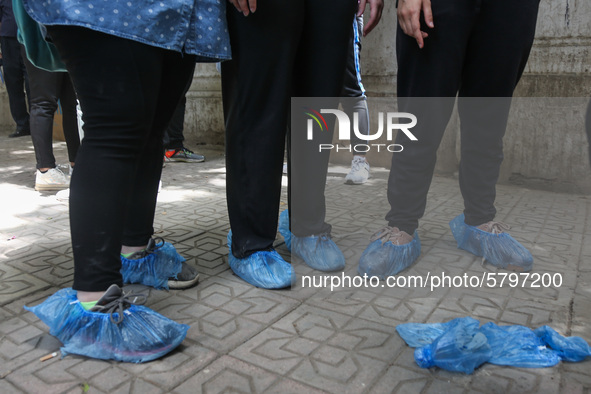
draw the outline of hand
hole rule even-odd
[[[420,15],[422,11],[427,27],[434,28],[433,18],[430,0],[399,0],[397,13],[400,26],[404,33],[415,38],[420,49],[424,47],[424,39],[428,37],[428,34],[420,29]]]
[[[379,22],[381,18],[382,12],[384,5],[383,0],[359,0],[359,4],[358,9],[357,16],[362,16],[365,10],[367,2],[370,6],[370,17],[369,21],[365,25],[363,31],[363,36],[367,35],[376,27]]]
[[[231,3],[232,3],[239,12],[243,13],[244,17],[249,15],[249,13],[253,13],[256,11],[257,5],[257,0],[227,0]]]

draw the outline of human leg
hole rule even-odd
[[[27,110],[27,98],[24,93],[29,91],[25,66],[21,53],[20,45],[15,37],[0,37],[0,43],[2,51],[3,66],[6,88],[8,94],[10,111],[13,119],[17,126],[17,131],[20,131],[19,135],[29,135],[29,114]]]
[[[496,214],[494,203],[496,195],[496,186],[503,157],[503,137],[506,129],[513,91],[523,72],[533,43],[539,0],[530,0],[516,3],[509,1],[483,1],[467,50],[467,54],[458,101],[458,108],[461,124],[461,143],[460,186],[464,200],[465,209],[463,214],[451,221],[450,225],[459,247],[483,258],[497,267],[526,272],[532,268],[533,258],[530,252],[506,232],[508,228],[501,223],[493,221]]]
[[[75,162],[77,153],[80,145],[80,139],[78,127],[76,106],[77,102],[76,95],[70,78],[67,73],[58,73],[58,84],[59,90],[58,94],[62,111],[62,122],[65,140],[67,145],[68,157],[70,164]]]
[[[356,129],[362,135],[369,135],[369,117],[365,90],[361,81],[360,60],[361,43],[360,38],[362,30],[358,23],[357,17],[355,17],[351,37],[349,43],[342,95],[341,104],[343,110],[357,128],[351,127],[351,148],[353,156],[351,171],[345,176],[345,183],[350,184],[362,184],[366,182],[369,177],[369,164],[365,158],[366,154],[365,150],[362,146],[369,142],[360,138],[355,132]],[[356,115],[357,117],[357,122],[354,121]]]
[[[479,225],[494,219],[496,212],[494,207],[495,187],[503,157],[503,145],[502,141],[506,128],[513,92],[522,74],[533,43],[539,0],[531,0],[516,2],[504,1],[483,1],[466,50],[466,58],[458,101],[458,111],[461,123],[461,138],[460,185],[465,204],[465,220],[468,225]]]
[[[459,88],[462,66],[465,56],[465,49],[476,13],[476,5],[470,1],[443,1],[432,4],[436,29],[427,29],[429,34],[422,49],[418,47],[414,38],[406,35],[398,25],[396,47],[398,64],[397,87],[399,112],[406,112],[417,116],[417,125],[411,130],[418,140],[412,142],[404,133],[398,133],[395,142],[405,147],[401,152],[393,154],[388,183],[388,198],[390,209],[386,216],[389,225],[376,233],[361,257],[358,270],[360,274],[374,275],[381,278],[396,274],[411,265],[420,256],[420,242],[417,231],[418,223],[425,211],[427,195],[435,167],[437,151],[453,109],[456,93]]]
[[[256,12],[246,18],[234,9],[228,9],[227,13],[233,56],[232,60],[222,63],[222,85],[226,131],[226,191],[231,231],[228,237],[230,267],[239,277],[256,286],[267,288],[281,288],[290,286],[295,279],[294,270],[272,249],[277,230],[277,219],[281,189],[281,176],[293,66],[297,44],[302,27],[303,8],[301,3],[273,0],[259,7]]]
[[[51,27],[50,32],[67,66],[81,103],[85,125],[85,138],[80,147],[76,161],[76,170],[73,175],[70,202],[70,212],[75,265],[74,289],[84,292],[104,291],[112,284],[122,285],[120,254],[129,199],[136,193],[145,192],[135,208],[153,206],[161,167],[163,120],[156,121],[156,115],[162,91],[161,86],[169,52],[138,43],[75,27]],[[146,219],[137,225],[143,228],[136,233],[146,244],[151,234],[152,222],[145,224]],[[174,102],[164,105],[165,109],[176,106]],[[145,215],[153,218],[153,212],[146,211]],[[138,190],[134,190],[138,183],[143,185]],[[94,42],[91,49],[87,42]],[[186,80],[181,83],[184,89]]]

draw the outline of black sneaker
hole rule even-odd
[[[199,279],[199,275],[197,271],[193,267],[189,265],[185,262],[182,262],[182,269],[176,278],[169,278],[168,285],[170,289],[185,289],[193,286],[198,283]]]
[[[9,138],[13,138],[17,137],[26,136],[30,135],[30,130],[28,130],[16,129],[13,133],[9,135]]]
[[[124,311],[132,305],[140,305],[145,303],[147,299],[146,294],[138,294],[126,293],[117,285],[113,283],[107,290],[103,296],[98,300],[96,305],[88,311],[92,312],[109,313],[111,322],[118,324],[122,322],[124,318]]]

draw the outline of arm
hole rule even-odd
[[[359,0],[359,4],[357,16],[361,16],[364,12],[367,4],[369,3],[370,9],[370,17],[369,21],[365,25],[363,31],[363,36],[368,35],[379,22],[381,18],[382,12],[384,5],[383,0]]]
[[[420,29],[420,15],[422,11],[427,27],[434,28],[433,18],[430,0],[400,0],[398,7],[397,13],[400,26],[404,33],[415,38],[420,49],[424,47],[424,39],[428,37],[428,34]]]

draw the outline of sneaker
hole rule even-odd
[[[196,270],[188,265],[183,257],[179,255],[173,245],[160,238],[152,239],[151,237],[146,248],[127,257],[121,256],[122,265],[121,272],[124,283],[135,284],[141,284],[159,289],[186,289],[198,283],[199,275]]]
[[[68,202],[69,200],[70,189],[69,188],[57,192],[56,195],[55,194],[57,200],[61,202]]]
[[[28,130],[16,129],[13,133],[9,134],[9,138],[13,138],[30,135],[30,130]]]
[[[452,233],[457,243],[459,249],[463,249],[475,255],[483,258],[483,261],[487,261],[496,267],[519,272],[523,272],[531,270],[533,266],[533,257],[530,252],[506,232],[510,227],[500,222],[491,221],[478,226],[473,226],[467,225],[464,221],[464,213],[454,218],[450,223]]]
[[[36,172],[35,190],[40,191],[52,191],[66,189],[69,187],[69,178],[58,168],[53,168],[44,173],[38,170]]]
[[[186,336],[189,326],[177,323],[138,303],[145,300],[145,296],[124,293],[117,285],[112,285],[98,302],[96,307],[86,312],[77,298],[77,292],[70,288],[59,290],[38,306],[24,308],[32,312],[48,326],[52,334],[64,344],[61,350],[62,355],[75,354],[98,359],[113,360],[138,363],[154,360],[168,353],[178,346]]]
[[[169,149],[165,150],[165,161],[184,162],[204,162],[206,158],[202,155],[197,154],[184,147],[179,149]]]
[[[292,266],[281,257],[275,250],[265,251],[259,251],[252,254],[245,258],[237,258],[233,255],[231,246],[232,240],[232,232],[230,231],[227,237],[229,252],[228,258],[230,267],[235,274],[247,282],[257,287],[267,289],[279,289],[293,286],[296,280],[296,276]]]
[[[122,322],[124,318],[124,311],[128,309],[132,305],[141,305],[145,303],[147,299],[147,296],[143,294],[125,294],[121,288],[117,285],[113,283],[107,290],[101,298],[97,301],[96,305],[89,310],[91,312],[109,313],[111,322],[118,324]]]
[[[169,278],[168,283],[168,287],[171,289],[177,289],[177,290],[189,288],[193,286],[198,283],[199,279],[199,274],[196,269],[191,266],[185,262],[181,262],[181,272],[176,275],[176,277]]]
[[[420,255],[421,247],[420,240],[416,231],[413,236],[395,227],[386,226],[374,234],[370,239],[370,243],[363,253],[359,262],[358,273],[361,275],[375,276],[383,280],[388,276],[395,275],[412,265]]]
[[[328,234],[323,234],[315,236],[302,237],[298,237],[292,234],[289,228],[289,215],[288,210],[284,210],[280,215],[279,225],[278,229],[280,233],[284,238],[286,246],[290,252],[303,260],[309,266],[314,269],[327,272],[342,270],[345,266],[345,259],[341,251]]]
[[[350,172],[346,175],[345,180],[345,184],[353,184],[357,185],[365,183],[369,179],[370,175],[370,166],[365,157],[356,155],[353,159],[351,168]]]

